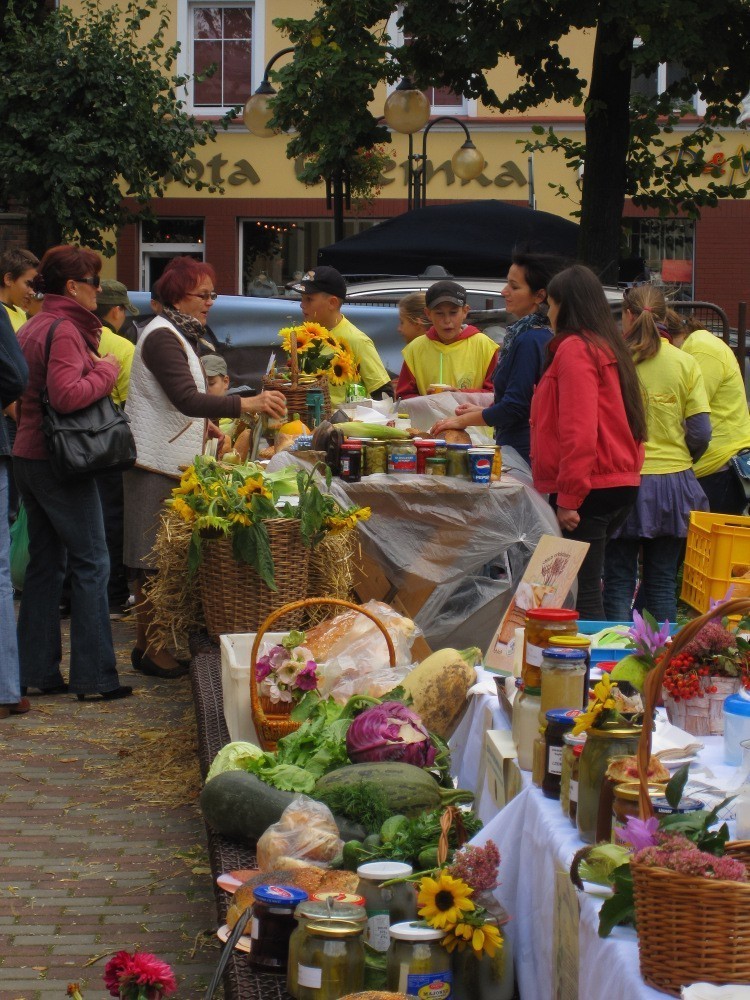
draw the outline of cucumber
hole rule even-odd
[[[411,816],[457,801],[473,801],[473,793],[455,789],[442,789],[432,775],[420,768],[410,764],[396,762],[357,763],[334,770],[318,779],[313,792],[314,796],[338,788],[355,785],[362,781],[377,783],[385,793],[390,806],[395,813]]]
[[[206,783],[200,797],[200,803],[206,823],[219,833],[231,840],[247,843],[255,843],[268,827],[277,822],[288,805],[296,798],[297,794],[275,789],[254,775],[239,769],[219,774]],[[341,817],[333,816],[343,840],[363,840],[367,832],[362,826]]]

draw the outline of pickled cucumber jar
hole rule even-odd
[[[580,758],[578,784],[578,800],[576,821],[579,834],[586,843],[593,843],[595,839],[599,807],[600,793],[609,762],[614,757],[624,755],[632,755],[636,753],[641,732],[641,726],[614,721],[588,730],[586,742]]]
[[[387,959],[387,990],[417,996],[428,996],[437,1000],[448,1000],[453,996],[452,987],[453,979],[451,957],[440,941],[446,935],[444,930],[403,922],[391,926],[391,939]]]
[[[289,939],[287,982],[287,990],[293,997],[297,997],[299,956],[302,944],[307,936],[307,929],[310,923],[323,923],[328,920],[342,920],[361,925],[363,932],[367,921],[366,911],[361,903],[341,902],[332,899],[330,902],[312,897],[297,906],[294,915],[297,921],[297,926]],[[345,894],[331,894],[332,896],[342,895],[352,900],[361,900],[360,896]]]
[[[402,879],[411,875],[413,871],[411,865],[398,862],[378,861],[360,865],[356,871],[360,879],[359,892],[365,899],[365,907],[367,915],[367,927],[365,933],[365,940],[368,946],[379,952],[386,953],[390,942],[390,925],[404,921],[416,919],[417,913],[417,904],[415,888],[411,883],[403,882],[388,886],[381,887],[381,883],[394,879]]]
[[[364,987],[365,955],[361,923],[338,920],[329,920],[308,923],[305,936],[299,948],[296,976],[296,1000],[336,1000],[348,994],[361,991]]]
[[[470,947],[461,952],[457,950],[452,954],[454,978],[452,1000],[514,1000],[514,972],[512,950],[500,927],[502,947],[497,949],[493,957],[485,954],[479,960]]]

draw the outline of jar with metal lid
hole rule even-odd
[[[357,443],[347,441],[342,444],[340,451],[340,469],[339,474],[341,479],[345,481],[354,483],[361,481],[362,459],[362,445]]]
[[[280,974],[286,973],[290,938],[297,925],[295,911],[298,905],[307,899],[307,893],[297,887],[278,885],[264,885],[253,888],[253,903],[250,935],[252,943],[249,962],[265,971]]]
[[[447,1000],[452,996],[452,984],[453,980],[451,956],[440,942],[445,935],[445,930],[403,922],[391,926],[391,942],[388,950],[386,980],[387,990],[417,996],[427,996]]]
[[[339,1000],[343,996],[361,991],[364,987],[365,955],[361,923],[339,920],[308,922],[305,936],[300,945],[297,966],[296,1000]]]
[[[436,441],[432,439],[417,438],[414,442],[414,446],[416,449],[416,473],[421,474],[426,474],[426,460],[430,457],[436,457]]]
[[[573,736],[572,732],[566,732],[563,737],[562,769],[560,779],[560,802],[563,813],[568,817],[570,806],[570,788],[575,756],[574,749],[578,746],[581,750],[585,741],[585,735]],[[576,801],[577,799],[577,788],[576,790]]]
[[[449,443],[446,447],[447,475],[451,477],[470,480],[470,473],[468,459],[468,449],[472,446],[469,444],[463,444],[459,443],[455,444]]]
[[[545,775],[546,753],[545,726],[538,729],[533,743],[532,752],[532,781],[536,786],[541,787]]]
[[[435,457],[427,457],[425,464],[425,474],[433,476],[447,476],[447,463],[445,458]]]
[[[402,473],[412,474],[417,472],[417,449],[415,445],[409,441],[393,441],[388,444],[388,459],[387,470],[389,474]]]
[[[639,804],[640,782],[625,782],[616,785],[614,789],[612,812],[611,839],[613,843],[624,843],[618,835],[620,831],[624,830],[628,817],[639,818]],[[647,787],[649,796],[652,801],[664,795],[665,783],[648,783]]]
[[[316,892],[310,894],[310,901],[325,903],[330,899],[332,903],[339,905],[352,905],[364,908],[365,904],[365,898],[358,894],[343,892],[324,891],[326,892]],[[350,916],[345,919],[351,919]]]
[[[313,895],[310,899],[299,904],[295,912],[297,926],[290,937],[288,956],[287,991],[296,998],[298,985],[297,978],[300,950],[302,943],[306,936],[308,926],[311,922],[320,923],[330,920],[344,920],[361,925],[363,932],[367,921],[367,915],[363,905],[343,902],[320,900]],[[362,897],[344,893],[340,894],[322,894],[331,898],[338,895],[349,896],[353,899],[362,899]]]
[[[671,806],[665,796],[661,795],[652,799],[655,817],[671,815],[684,815],[704,808],[703,803],[696,798],[690,797],[683,797],[676,807]]]
[[[577,635],[578,612],[572,610],[552,608],[538,608],[526,610],[524,641],[524,658],[522,674],[523,681],[533,687],[541,687],[541,666],[543,650],[551,645],[551,638],[560,634]]]
[[[569,791],[569,805],[568,816],[572,823],[576,825],[577,812],[579,793],[579,777],[580,761],[585,741],[584,739],[584,743],[573,746],[573,759],[571,763],[571,769]]]
[[[366,943],[377,952],[387,952],[390,941],[389,929],[392,924],[417,918],[416,890],[412,884],[403,882],[381,887],[381,883],[394,879],[405,878],[413,873],[412,865],[398,862],[378,861],[360,865],[356,871],[360,879],[359,891],[364,897],[367,916]]]
[[[576,718],[581,714],[581,710],[573,708],[564,709],[560,708],[549,710],[546,714],[545,749],[545,771],[541,787],[544,795],[550,798],[559,798],[561,781],[563,748],[563,736],[574,726]]]
[[[384,441],[374,440],[367,443],[364,448],[364,467],[365,475],[383,474],[387,473],[388,465],[388,460],[387,443]]]
[[[576,821],[580,836],[587,844],[595,841],[601,789],[609,762],[615,756],[636,754],[642,726],[614,721],[588,730],[586,741],[579,765],[579,795]]]
[[[541,674],[541,718],[545,718],[548,711],[560,708],[582,708],[586,668],[585,657],[580,650],[549,646],[542,652]]]
[[[533,767],[533,751],[534,741],[539,733],[539,723],[538,719],[541,702],[541,692],[539,688],[527,688],[522,686],[514,700],[512,714],[512,735],[517,747],[518,765],[522,770],[531,771]]]
[[[588,708],[590,683],[591,641],[588,636],[578,634],[574,635],[567,634],[551,636],[550,645],[560,648],[579,650],[583,654],[585,662],[585,673],[583,689],[583,696],[582,707],[584,711]]]

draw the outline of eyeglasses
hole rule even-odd
[[[200,298],[205,301],[215,301],[219,295],[214,291],[209,292],[197,293],[186,293],[191,296]]]
[[[72,279],[81,283],[85,283],[94,288],[97,289],[101,287],[101,282],[99,276],[95,276],[91,277],[86,277],[82,279]]]

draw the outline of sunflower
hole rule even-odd
[[[191,465],[183,474],[180,481],[180,485],[172,491],[173,496],[184,496],[193,493],[198,488],[200,484],[195,472],[194,466]]]
[[[314,336],[306,327],[316,324],[303,324],[299,326],[284,328],[279,331],[279,335],[282,339],[282,349],[287,353],[291,353],[291,336],[293,332],[296,336],[297,348],[298,352],[304,352],[309,346]]]
[[[448,928],[446,936],[441,940],[441,944],[451,953],[457,948],[461,952],[469,945],[479,959],[485,953],[492,958],[498,950],[503,948],[503,939],[498,928],[480,918],[482,922],[471,922],[461,921],[454,927]]]
[[[339,532],[356,526],[357,522],[367,520],[371,515],[371,507],[364,507],[362,508],[351,508],[348,510],[337,513],[326,519],[325,523],[325,527],[333,533]]]
[[[474,890],[464,882],[449,875],[446,871],[442,870],[437,879],[428,876],[421,880],[418,901],[420,908],[418,912],[431,926],[442,929],[452,929],[460,920],[463,913],[474,910],[474,903],[469,899]]]
[[[257,492],[268,496],[268,492],[264,487],[262,478],[247,477],[242,485],[237,490],[237,494],[242,497],[247,497]]]
[[[188,523],[190,523],[196,519],[196,512],[185,501],[182,497],[177,496],[167,502],[172,508],[182,519]]]
[[[342,385],[355,380],[356,373],[356,369],[352,362],[352,358],[344,351],[339,351],[331,358],[328,374],[329,381],[333,385]]]
[[[587,711],[577,717],[572,731],[572,735],[578,735],[596,725],[600,715],[606,710],[615,709],[615,702],[613,692],[613,684],[609,675],[604,673],[600,682],[594,686],[594,698]]]

